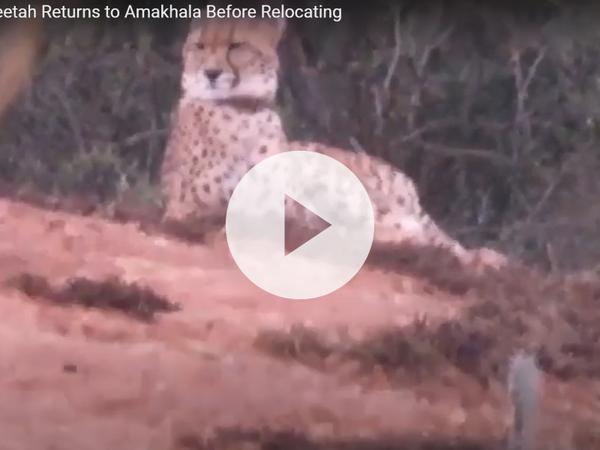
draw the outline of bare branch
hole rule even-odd
[[[83,154],[87,153],[87,149],[79,121],[77,119],[71,107],[71,105],[67,97],[63,91],[60,87],[56,87],[52,90],[54,94],[63,108],[67,117],[68,122],[78,147],[79,152]]]
[[[521,52],[518,48],[513,48],[511,52],[511,62],[513,66],[513,75],[515,82],[515,86],[517,94],[517,107],[515,117],[515,123],[519,123],[524,113],[525,104],[524,93],[522,87],[524,83],[523,78],[523,72],[521,62]]]
[[[395,44],[394,51],[391,62],[388,68],[386,76],[384,80],[383,87],[386,93],[390,91],[389,90],[392,78],[396,70],[401,54],[402,47],[402,43],[400,25],[400,11],[398,5],[393,5],[394,17],[394,42]]]
[[[356,152],[365,153],[366,153],[365,149],[364,148],[357,139],[353,136],[352,135],[349,139],[349,142],[352,147]]]
[[[527,216],[526,222],[531,222],[539,213],[555,192],[558,187],[565,176],[567,172],[570,167],[570,163],[574,160],[574,155],[570,155],[572,156],[564,162],[561,167],[559,172],[555,178],[551,181],[544,192],[542,196],[530,212],[528,218]]]
[[[531,83],[537,72],[538,67],[541,62],[544,58],[546,53],[546,47],[542,47],[538,52],[534,61],[529,68],[526,79],[524,80],[523,91],[528,92]]]
[[[440,154],[451,157],[459,158],[463,157],[484,160],[506,167],[512,167],[514,166],[513,162],[503,156],[497,154],[491,150],[483,149],[474,149],[450,147],[440,144],[434,143],[430,143],[419,140],[418,145],[427,151],[431,151]]]
[[[446,128],[452,126],[458,125],[460,123],[457,119],[449,118],[430,122],[426,124],[401,137],[399,140],[400,143],[406,143],[414,140],[420,138],[424,134],[428,132]]]
[[[384,125],[383,114],[384,107],[380,92],[379,86],[373,86],[372,92],[377,125],[376,126],[376,134],[381,134]]]
[[[521,49],[513,48],[511,56],[511,61],[513,64],[513,75],[515,79],[515,86],[517,93],[515,120],[515,124],[523,128],[527,134],[528,140],[531,136],[531,124],[529,119],[529,115],[526,110],[526,104],[528,97],[530,85],[536,74],[540,63],[544,59],[546,52],[546,48],[542,47],[538,51],[535,59],[528,69],[525,76],[521,61]]]
[[[122,145],[127,146],[131,146],[136,144],[142,141],[147,139],[151,139],[165,135],[169,132],[167,128],[161,129],[153,129],[136,133],[126,138],[122,141]]]
[[[447,40],[454,30],[454,24],[451,24],[446,30],[441,33],[438,37],[432,44],[426,45],[421,58],[418,65],[419,75],[422,75],[424,70],[428,63],[430,58],[431,52],[436,49]]]
[[[444,43],[450,36],[454,30],[456,24],[452,23],[444,30],[437,35],[434,39],[432,43],[426,44],[420,59],[417,65],[417,68],[419,76],[423,75],[425,68],[429,62],[430,56],[432,51],[436,49]],[[440,6],[438,18],[440,21],[443,16],[442,11]]]

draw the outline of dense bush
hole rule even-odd
[[[600,257],[600,245],[593,245],[600,227],[600,210],[594,201],[600,192],[598,146],[600,115],[600,30],[595,26],[598,15],[592,6],[564,6],[542,1],[518,8],[479,6],[477,2],[375,3],[367,15],[363,7],[345,8],[343,22],[293,21],[281,50],[283,65],[280,104],[290,136],[324,141],[355,151],[366,151],[383,157],[409,173],[417,183],[426,208],[454,235],[468,244],[489,243],[520,257],[554,268],[569,269],[592,266]],[[153,189],[165,142],[170,113],[178,94],[179,50],[185,31],[185,23],[76,23],[72,21],[50,26],[48,41],[34,83],[6,118],[0,142],[0,178],[21,185],[30,185],[53,193],[87,192],[106,202],[132,189]]]

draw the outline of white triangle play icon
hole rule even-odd
[[[332,225],[309,208],[287,195],[285,195],[285,215],[286,221],[284,235],[284,250],[286,256],[295,251],[331,226]],[[300,214],[294,214],[293,211],[303,210],[301,216],[308,217],[307,223],[310,223],[310,227],[304,228],[302,223],[293,223],[287,219],[293,216],[297,216]],[[295,233],[291,230],[294,229]]]

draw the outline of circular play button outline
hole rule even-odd
[[[360,180],[348,167],[332,157],[309,151],[288,151],[268,157],[251,168],[241,179],[234,190],[228,203],[225,228],[227,241],[232,257],[243,274],[258,287],[278,297],[297,300],[318,298],[337,290],[353,278],[364,264],[370,251],[374,235],[374,219],[373,208],[367,192]],[[313,229],[316,223],[321,223],[310,238],[290,251],[286,251],[286,218]]]

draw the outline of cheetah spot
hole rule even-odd
[[[380,216],[384,216],[390,213],[390,209],[386,207],[381,207],[377,209],[377,211]]]

